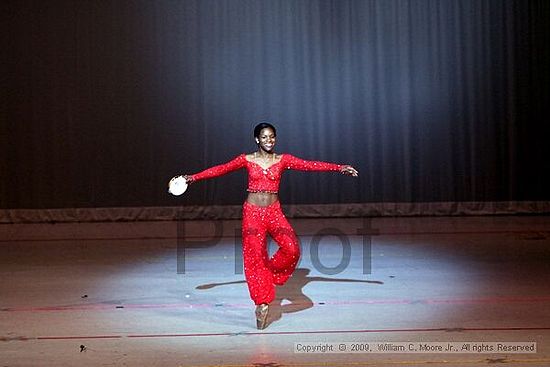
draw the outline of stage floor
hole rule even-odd
[[[239,221],[21,224],[0,224],[0,366],[416,366],[480,366],[505,364],[515,366],[550,366],[550,216],[504,216],[500,217],[478,217],[291,219],[302,242],[302,259],[292,279],[277,291],[278,296],[271,308],[270,325],[263,331],[255,330],[254,307],[249,298],[241,267]],[[536,346],[536,352],[501,350],[499,345]],[[433,350],[451,344],[454,352]],[[316,353],[302,353],[307,346],[318,348]]]

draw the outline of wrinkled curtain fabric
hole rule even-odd
[[[313,204],[400,205],[405,212],[416,212],[419,206],[441,212],[453,207],[492,208],[502,202],[507,209],[524,201],[543,208],[550,199],[549,149],[549,5],[548,1],[432,0],[317,0],[50,1],[3,1],[3,83],[0,108],[0,208],[9,210],[81,208],[128,208],[130,218],[139,217],[134,208],[185,206],[240,205],[245,197],[246,179],[243,171],[192,186],[181,198],[167,194],[167,181],[175,174],[197,172],[209,166],[229,161],[240,153],[253,151],[252,127],[258,122],[268,120],[278,126],[278,152],[294,154],[300,158],[352,164],[361,172],[357,179],[329,173],[285,172],[280,191],[283,205]]]

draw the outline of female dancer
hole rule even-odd
[[[256,306],[257,329],[264,329],[267,325],[269,304],[275,297],[275,285],[283,285],[291,275],[299,260],[300,250],[297,238],[281,209],[277,194],[283,169],[291,169],[317,171],[336,171],[356,177],[359,173],[352,166],[323,162],[302,160],[289,154],[276,154],[274,150],[276,139],[276,128],[268,123],[259,123],[254,130],[254,137],[259,150],[250,154],[242,154],[227,163],[209,168],[196,174],[183,176],[189,184],[201,180],[220,176],[232,171],[245,167],[248,172],[248,196],[243,205],[242,233],[244,266],[245,276],[251,297]],[[267,248],[267,236],[268,232],[280,247],[270,259]]]

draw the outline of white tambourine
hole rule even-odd
[[[172,178],[169,182],[168,188],[168,192],[176,196],[182,195],[187,189],[188,188],[188,184],[186,180],[183,176],[179,175]]]

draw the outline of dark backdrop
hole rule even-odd
[[[27,208],[236,204],[244,200],[246,179],[244,171],[193,186],[185,196],[176,199],[166,193],[166,182],[175,173],[193,173],[212,164],[224,162],[244,151],[253,151],[252,129],[257,121],[270,120],[279,128],[279,152],[289,152],[304,158],[349,163],[361,170],[359,180],[335,174],[287,172],[282,187],[284,201],[292,203],[536,200],[550,200],[549,150],[549,37],[550,1],[428,0],[331,0],[196,0],[2,1],[2,79],[0,114],[0,199],[2,208]]]

